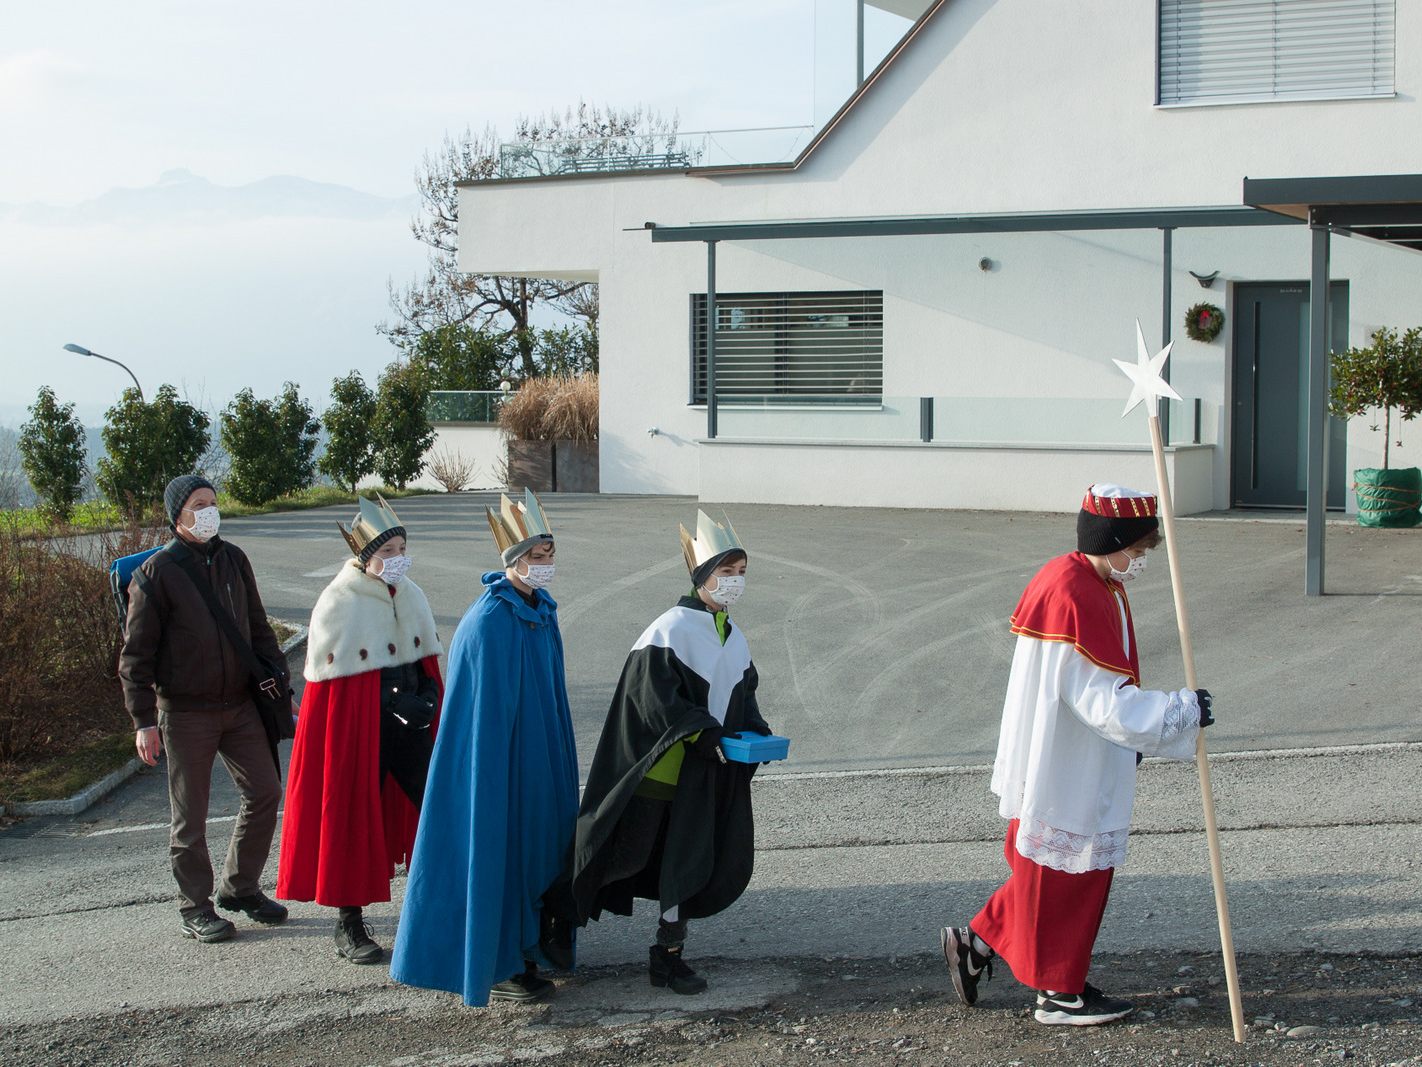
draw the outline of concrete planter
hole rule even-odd
[[[563,492],[599,493],[599,445],[597,441],[586,442],[566,440],[555,441],[555,490]]]
[[[554,491],[554,443],[549,441],[510,439],[507,445],[508,490],[512,493],[522,493],[526,487],[538,492]]]
[[[514,494],[531,487],[535,492],[581,492],[594,493],[599,491],[599,447],[597,441],[585,442],[567,440],[543,441],[510,439],[508,443],[508,490]]]

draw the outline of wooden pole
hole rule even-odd
[[[1200,783],[1215,902],[1227,983],[1234,1037],[1237,1043],[1244,1043],[1245,1029],[1216,819],[1215,808],[1203,728],[1197,736],[1196,760]],[[1173,504],[1165,463],[1159,416],[1153,411],[1148,417],[1159,492],[1159,507],[1167,554],[1187,688],[1198,689],[1187,606],[1184,598],[1175,532]]]

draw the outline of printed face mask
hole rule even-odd
[[[193,522],[187,529],[193,537],[202,542],[207,542],[218,533],[220,525],[220,515],[217,507],[214,505],[193,511]]]
[[[554,577],[556,564],[538,564],[528,563],[527,568],[527,574],[520,575],[521,580],[531,588],[540,589],[550,584]]]
[[[389,586],[394,587],[400,583],[408,572],[412,564],[412,559],[404,554],[391,557],[375,557],[381,561],[381,569],[378,574]]]
[[[745,591],[746,579],[745,575],[721,575],[716,577],[717,586],[715,590],[707,589],[708,594],[714,602],[723,607],[729,607],[739,600]]]
[[[1127,569],[1123,571],[1117,570],[1114,565],[1110,565],[1111,577],[1118,581],[1123,582],[1129,581],[1137,577],[1146,570],[1147,560],[1145,554],[1138,557],[1128,557]]]

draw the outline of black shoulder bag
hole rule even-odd
[[[221,605],[206,578],[199,569],[191,551],[178,540],[168,546],[178,564],[191,580],[206,604],[222,632],[247,666],[250,673],[249,688],[280,776],[279,740],[295,737],[295,727],[291,712],[292,697],[282,664],[272,662],[256,651],[242,634],[231,612]]]

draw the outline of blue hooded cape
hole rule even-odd
[[[565,683],[563,648],[554,600],[540,589],[535,607],[525,602],[502,572],[488,572],[481,578],[487,590],[464,615],[450,645],[443,712],[431,764],[390,971],[399,983],[460,993],[468,1006],[485,1006],[491,986],[524,971],[525,959],[537,959],[541,898],[562,872],[571,846],[579,800],[575,744]]]

